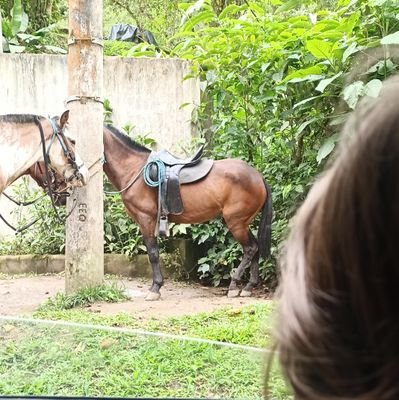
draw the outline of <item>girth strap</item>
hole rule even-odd
[[[149,157],[144,167],[144,180],[147,185],[151,187],[158,187],[158,202],[157,225],[155,235],[167,235],[167,218],[168,214],[179,215],[184,211],[180,188],[181,184],[186,183],[191,183],[203,178],[208,174],[213,165],[213,160],[200,160],[203,150],[201,147],[192,158],[183,160],[177,159],[165,150],[160,152],[152,152]],[[187,171],[183,180],[181,180],[181,171]]]

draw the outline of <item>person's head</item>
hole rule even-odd
[[[344,134],[334,161],[315,184],[295,217],[281,260],[281,281],[278,293],[278,318],[276,334],[277,349],[283,370],[298,400],[346,399],[371,400],[399,399],[399,83],[392,79],[387,81],[379,98],[369,102],[354,113],[344,128]]]

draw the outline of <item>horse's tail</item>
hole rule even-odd
[[[258,232],[258,240],[259,254],[263,259],[267,259],[270,255],[271,251],[271,226],[273,214],[272,203],[272,193],[270,187],[265,180],[264,182],[267,194],[267,198],[263,206]]]

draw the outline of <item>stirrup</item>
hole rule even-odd
[[[169,236],[168,221],[167,216],[163,215],[160,217],[159,224],[159,235],[162,236],[166,237]]]

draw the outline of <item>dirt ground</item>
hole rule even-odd
[[[131,313],[140,318],[163,318],[175,316],[192,314],[212,310],[223,307],[239,308],[244,305],[269,301],[269,297],[264,289],[257,289],[252,298],[230,298],[226,297],[227,289],[223,288],[210,288],[195,284],[188,284],[179,282],[167,281],[161,291],[162,295],[160,300],[155,302],[144,301],[150,284],[150,280],[134,279],[120,279],[118,284],[124,288],[131,300],[121,303],[106,303],[96,304],[90,307],[91,311],[106,314],[116,314],[122,312]],[[29,316],[41,304],[48,298],[53,296],[58,292],[63,292],[65,283],[63,276],[57,275],[18,277],[0,279],[0,315]]]

